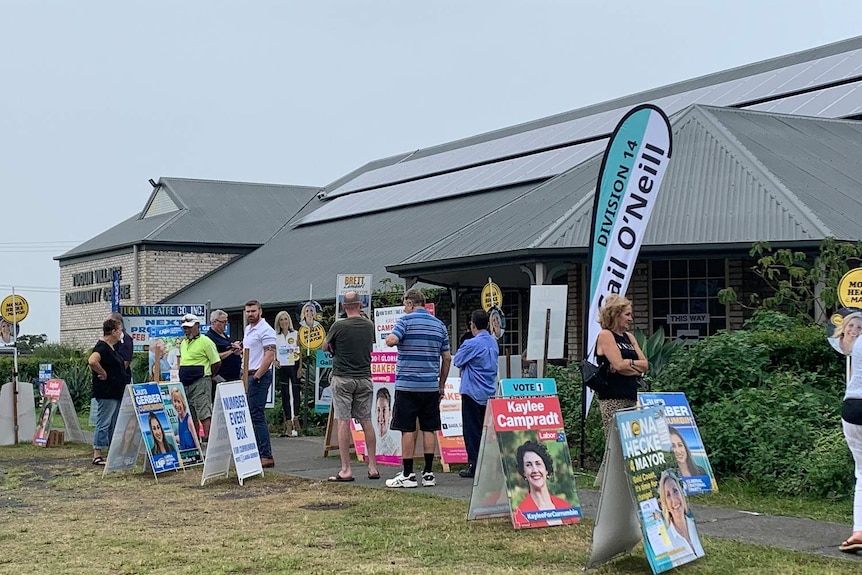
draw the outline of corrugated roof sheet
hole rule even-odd
[[[241,308],[247,300],[252,298],[271,303],[291,303],[305,299],[312,283],[314,299],[331,299],[335,297],[336,273],[369,273],[374,275],[375,287],[380,287],[382,278],[398,279],[386,272],[385,265],[406,257],[419,246],[426,245],[451,234],[469,223],[491,206],[508,203],[533,186],[525,185],[419,205],[413,204],[404,205],[397,213],[390,212],[370,214],[360,218],[297,228],[284,228],[263,246],[210,276],[173,295],[164,303],[211,300],[213,306],[229,309]]]
[[[721,244],[748,244],[761,240],[776,242],[817,241],[827,236],[851,240],[862,237],[862,159],[862,121],[832,120],[760,113],[733,109],[694,106],[672,118],[674,137],[674,150],[642,249],[647,253],[650,247]],[[523,249],[574,250],[585,253],[589,239],[593,198],[601,157],[596,157],[560,176],[534,188],[512,202],[486,214],[454,234],[420,250],[391,268],[399,273],[431,262],[452,261],[479,256],[505,257],[505,253]]]
[[[158,189],[154,189],[141,213],[113,227],[56,258],[62,260],[91,253],[142,243],[159,243],[255,247],[263,244],[316,195],[320,188],[280,185],[173,178],[160,178]],[[144,218],[140,215],[147,212],[147,207],[161,194],[167,192],[178,208],[174,211]]]

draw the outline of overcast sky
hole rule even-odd
[[[581,1],[366,1],[124,2],[4,0],[0,5],[0,175],[4,238],[0,240],[0,297],[15,289],[30,301],[30,315],[22,324],[22,333],[46,333],[52,341],[59,338],[59,266],[52,258],[142,210],[151,190],[147,180],[166,176],[322,186],[374,159],[493,130],[718,71],[853,37],[859,34],[862,1],[658,1],[648,3]]]

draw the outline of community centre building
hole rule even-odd
[[[335,299],[336,274],[372,274],[378,287],[384,279],[410,286],[418,283],[448,288],[437,314],[450,324],[453,341],[465,327],[465,315],[479,304],[479,292],[490,276],[503,290],[507,325],[502,345],[508,355],[524,349],[530,285],[564,284],[568,285],[567,344],[570,358],[580,356],[587,256],[595,189],[604,148],[618,120],[636,104],[655,103],[669,116],[673,135],[673,152],[629,288],[637,325],[649,332],[662,327],[672,337],[701,337],[743,325],[745,309],[718,302],[718,290],[733,286],[745,301],[748,294],[761,289],[748,254],[754,241],[814,252],[825,237],[858,242],[862,233],[862,36],[849,40],[721,72],[488,133],[371,162],[322,188],[160,178],[140,213],[58,257],[61,280],[61,342],[90,346],[110,308],[110,270],[122,268],[121,298],[135,304],[206,304],[229,311],[233,330],[241,330],[244,301],[260,299],[269,320],[282,308],[295,313],[313,285],[313,298],[322,302]]]

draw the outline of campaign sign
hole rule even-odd
[[[182,467],[182,462],[177,449],[177,443],[165,407],[161,391],[158,384],[153,383],[131,385],[131,389],[135,411],[140,429],[143,435],[146,447],[152,468],[156,474]]]
[[[232,462],[236,469],[240,486],[247,477],[263,473],[262,466],[248,406],[244,385],[242,381],[232,381],[217,384],[216,390],[213,415],[210,432],[210,438],[202,475],[201,486],[210,477],[227,475]]]
[[[376,439],[376,460],[377,464],[394,465],[402,465],[401,440],[401,432],[390,429],[395,391],[393,378],[393,383],[373,382],[374,410],[372,414]]]
[[[652,405],[644,408],[617,411],[614,416],[619,435],[628,482],[636,504],[644,541],[645,553],[654,573],[659,573],[692,561],[704,555],[691,509],[688,504],[684,489],[676,470],[676,460],[673,453],[663,406]]]
[[[48,379],[43,386],[44,404],[39,416],[32,442],[36,445],[43,447],[47,446],[47,440],[51,430],[51,426],[55,414],[59,413],[62,417],[66,441],[84,442],[84,436],[78,420],[73,401],[65,381],[61,379]]]
[[[393,351],[373,351],[371,363],[372,379],[373,383],[389,383],[394,384],[396,375],[397,352]]]
[[[515,379],[502,379],[500,383],[503,397],[513,397],[536,396],[557,395],[556,381],[552,378],[517,378]]]
[[[53,375],[52,363],[48,362],[40,362],[39,364],[38,379],[40,382],[44,382],[50,379],[52,379]]]
[[[124,325],[127,332],[132,336],[135,352],[147,351],[150,339],[149,328],[181,325],[183,316],[188,313],[194,314],[203,321],[206,316],[207,310],[206,305],[202,304],[188,305],[166,305],[143,305],[139,306],[125,305],[119,306],[119,312],[123,315]]]
[[[445,383],[445,391],[439,405],[441,421],[441,430],[437,432],[437,436],[442,463],[447,464],[457,463],[465,465],[468,461],[463,435],[462,401],[460,391],[460,377],[448,377]]]
[[[663,405],[674,457],[678,466],[678,473],[683,482],[687,495],[711,493],[719,490],[696,423],[685,394],[680,392],[671,392],[667,393],[638,393],[639,405]]]
[[[57,403],[54,401],[46,401],[39,416],[36,426],[36,430],[32,440],[33,444],[41,447],[45,447],[50,433],[52,419],[57,410]]]
[[[202,464],[203,458],[196,429],[190,412],[184,386],[175,384],[164,384],[159,384],[165,410],[173,433],[178,443],[180,455],[184,467]]]
[[[331,395],[332,391],[330,385],[330,377],[333,365],[333,361],[331,353],[318,349],[316,353],[315,384],[315,413],[329,413],[332,399]]]
[[[581,511],[558,398],[554,396],[535,398],[531,397],[491,399],[488,404],[503,466],[513,525],[516,529],[540,527],[576,523],[580,521]]]

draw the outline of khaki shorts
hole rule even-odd
[[[184,386],[192,419],[196,422],[203,420],[210,419],[212,415],[212,382],[210,376],[205,376],[196,380],[191,384]]]
[[[370,377],[361,378],[347,377],[332,375],[330,379],[332,390],[332,397],[333,415],[336,420],[347,420],[351,417],[361,421],[371,419],[373,396],[373,385]]]

